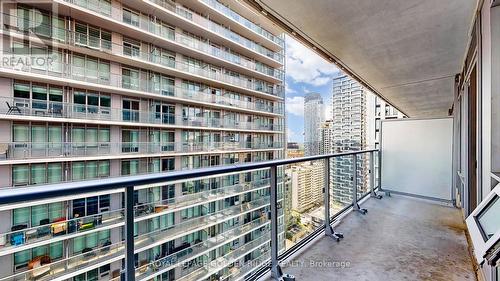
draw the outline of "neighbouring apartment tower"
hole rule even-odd
[[[304,152],[305,156],[309,156],[316,155],[320,154],[320,125],[324,120],[324,109],[323,100],[320,94],[316,93],[307,93],[304,99]]]
[[[329,120],[322,123],[320,129],[321,149],[321,153],[327,154],[353,150],[357,150],[379,148],[380,144],[380,125],[382,120],[404,118],[404,115],[384,101],[367,90],[349,76],[341,73],[333,79],[332,106],[331,116],[328,116]],[[349,157],[340,157],[333,161],[333,185],[334,183],[333,196],[333,200],[343,203],[350,203],[352,200],[352,171],[353,159]],[[363,186],[367,186],[369,167],[369,159],[366,157],[361,158],[357,157],[358,173],[358,191]],[[374,174],[377,175],[378,167],[378,162],[375,158],[375,169]]]
[[[280,29],[239,1],[220,0],[179,1],[159,0],[130,1],[126,0],[44,0],[40,1],[1,1],[2,36],[1,53],[10,63],[1,63],[0,71],[0,187],[22,189],[48,184],[179,170],[284,158],[284,52],[284,38]],[[269,172],[265,170],[176,183],[135,187],[135,242],[137,278],[155,280],[240,280],[257,268],[236,266],[252,260],[263,261],[269,258]],[[103,192],[17,204],[0,210],[0,244],[1,250],[0,279],[10,277],[14,280],[32,280],[43,276],[44,280],[107,280],[119,277],[124,256],[123,233],[123,193]]]
[[[329,139],[325,144],[323,150],[328,153],[335,153],[349,151],[367,149],[367,127],[369,123],[369,115],[367,111],[367,92],[359,83],[347,75],[339,72],[339,75],[333,78],[332,103],[330,121],[323,124],[321,128],[322,136]],[[333,186],[332,195],[333,200],[343,204],[347,204],[352,202],[352,192],[353,186],[352,182],[353,160],[351,156],[333,158],[331,165],[331,182]],[[358,190],[366,186],[368,178],[368,169],[367,171],[368,159],[365,157],[357,156],[357,164],[359,168],[357,174]]]

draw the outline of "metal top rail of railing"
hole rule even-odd
[[[88,193],[122,189],[124,193],[125,229],[124,233],[125,255],[125,268],[122,273],[125,280],[145,279],[136,276],[136,270],[134,254],[135,247],[134,230],[134,193],[135,187],[139,186],[169,182],[179,182],[189,180],[194,180],[207,177],[221,176],[241,172],[270,169],[270,195],[268,199],[270,203],[270,211],[268,215],[270,221],[271,247],[271,258],[267,266],[259,267],[259,272],[271,269],[272,277],[277,280],[283,275],[279,266],[280,260],[287,257],[291,252],[295,251],[312,240],[308,238],[283,253],[279,254],[279,248],[278,233],[279,229],[278,220],[279,215],[278,182],[279,178],[278,171],[279,166],[311,161],[325,160],[325,173],[324,200],[325,206],[330,206],[329,184],[330,174],[330,158],[350,156],[354,159],[361,154],[370,154],[370,172],[371,194],[374,195],[375,184],[374,172],[375,152],[380,153],[376,148],[367,150],[351,151],[326,155],[321,155],[306,157],[240,164],[189,170],[175,171],[170,172],[85,181],[29,187],[30,188],[12,188],[0,189],[0,206],[35,200],[39,200]],[[358,211],[365,212],[358,206],[357,183],[356,174],[359,168],[356,160],[352,161],[353,201],[349,206]],[[307,237],[315,236],[324,229],[326,234],[334,238],[339,239],[337,235],[330,226],[331,217],[329,208],[325,208],[325,219],[324,226]],[[380,154],[377,160],[380,161]]]

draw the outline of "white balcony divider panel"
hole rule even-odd
[[[452,118],[443,118],[441,119],[405,119],[389,120],[381,122],[381,149],[382,153],[381,174],[381,185],[383,190],[397,192],[411,195],[422,196],[443,201],[452,201],[452,151],[453,123]]]

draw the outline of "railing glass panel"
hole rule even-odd
[[[120,178],[26,188],[20,194],[14,189],[0,189],[0,208],[8,208],[9,204],[51,199],[82,193],[113,191],[118,195],[112,205],[119,208],[94,215],[49,221],[41,226],[14,228],[11,232],[0,234],[0,255],[7,255],[41,242],[70,241],[105,228],[110,229],[109,241],[99,242],[93,247],[52,259],[50,252],[33,258],[24,269],[12,273],[1,280],[49,280],[70,278],[84,271],[90,271],[112,262],[115,269],[110,275],[112,280],[117,279],[121,271],[137,280],[149,280],[168,275],[178,280],[240,280],[270,264],[274,271],[281,258],[321,233],[325,227],[325,221],[338,214],[370,191],[368,181],[359,180],[360,186],[358,193],[354,188],[352,174],[361,177],[369,171],[370,150],[337,155],[298,159],[279,160],[265,163],[252,163]],[[205,188],[182,184],[202,179],[206,180]],[[163,187],[171,187],[174,192],[170,198],[163,198]],[[210,180],[218,177],[222,179],[223,185],[214,185]],[[119,270],[122,258],[129,267]],[[325,210],[326,199],[330,199],[330,207]],[[127,150],[135,150],[134,146],[127,146]],[[364,160],[367,164],[353,165]],[[326,218],[327,210],[330,210],[330,217]]]

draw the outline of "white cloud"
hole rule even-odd
[[[285,103],[286,111],[290,114],[291,114],[302,117],[304,116],[304,97],[297,96],[295,97],[287,97]]]
[[[332,75],[338,71],[335,65],[325,60],[315,53],[291,37],[287,36],[286,39],[286,50],[287,54],[286,59],[286,75],[291,78],[296,82],[301,82],[317,86],[324,85],[330,81]]]
[[[315,86],[319,86],[324,85],[330,81],[331,79],[331,77],[318,77],[316,78],[312,80],[311,80],[310,84],[311,84]]]
[[[288,94],[296,93],[297,91],[289,87],[288,83],[286,83],[285,88],[285,94],[289,95]]]

